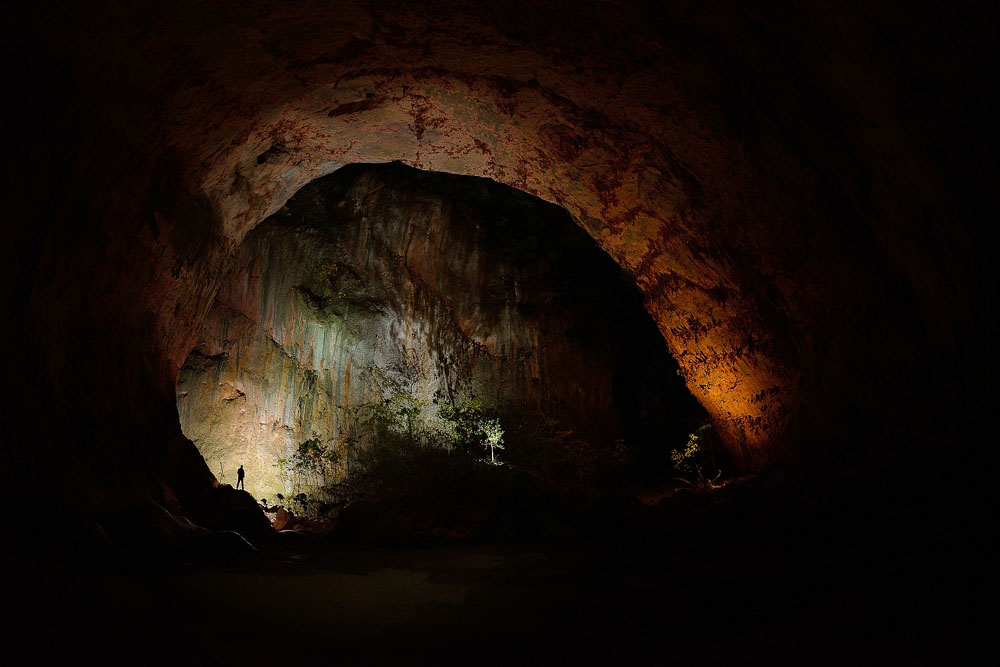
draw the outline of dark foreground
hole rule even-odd
[[[568,534],[504,544],[346,544],[330,538],[265,540],[258,555],[231,557],[201,564],[146,567],[141,563],[71,565],[31,552],[30,540],[21,540],[22,555],[6,568],[5,664],[643,664],[994,664],[995,650],[988,645],[990,584],[982,568],[987,556],[985,493],[958,493],[946,476],[894,484],[827,475],[803,484],[776,478],[746,481],[703,496],[668,500],[655,509],[637,508],[630,498],[605,499],[588,507]]]

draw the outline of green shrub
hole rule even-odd
[[[679,476],[675,479],[695,488],[711,488],[721,475],[721,469],[717,469],[717,453],[718,447],[711,424],[706,423],[689,435],[685,447],[673,450],[671,454],[671,459],[675,470]]]

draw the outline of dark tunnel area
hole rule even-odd
[[[0,485],[8,508],[3,557],[10,621],[0,635],[3,664],[309,664],[993,664],[992,601],[991,354],[995,299],[990,236],[998,180],[996,122],[989,96],[998,40],[995,9],[983,4],[869,2],[545,1],[128,2],[109,0],[5,7],[0,14],[12,120],[4,147],[4,241],[0,246],[3,376],[0,386]]]

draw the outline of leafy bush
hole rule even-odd
[[[712,488],[721,475],[721,469],[717,468],[717,452],[718,448],[711,424],[706,423],[689,435],[687,443],[683,449],[676,449],[672,451],[671,456],[675,471],[681,476],[676,479],[693,488]]]
[[[438,404],[435,417],[424,417],[428,403],[405,391],[394,389],[383,400],[345,408],[341,417],[342,440],[339,445],[343,457],[331,457],[332,448],[324,448],[312,441],[303,444],[291,462],[291,470],[314,470],[315,466],[337,465],[343,462],[339,485],[331,478],[324,478],[320,492],[346,500],[383,495],[391,490],[409,486],[414,476],[426,476],[430,465],[442,467],[467,466],[489,454],[486,460],[494,464],[500,464],[498,451],[504,449],[503,438],[504,432],[499,418],[487,414],[481,401],[473,398],[459,405]]]
[[[455,476],[484,462],[501,465],[500,451],[504,449],[504,431],[499,417],[487,413],[482,401],[474,398],[456,405],[442,402],[433,411],[427,402],[390,382],[379,383],[383,399],[341,408],[339,438],[324,442],[317,438],[311,438],[299,444],[290,458],[279,460],[278,466],[296,495],[287,500],[280,497],[278,505],[294,511],[299,516],[312,516],[323,504],[351,502],[361,498],[381,497],[391,493],[398,493],[442,474]]]
[[[474,454],[477,439],[480,435],[480,424],[485,417],[483,402],[477,398],[473,398],[457,406],[447,403],[440,403],[438,409],[438,416],[444,426],[443,432],[451,434],[450,446],[469,454]]]

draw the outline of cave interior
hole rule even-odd
[[[700,453],[682,467],[702,466],[704,475],[722,477],[723,467],[736,472],[711,429],[709,417],[689,392],[635,285],[563,209],[486,179],[426,172],[393,163],[347,166],[306,186],[249,234],[204,323],[203,335],[181,368],[177,385],[177,407],[182,431],[195,444],[220,483],[236,486],[241,465],[252,496],[281,503],[306,493],[309,514],[316,515],[320,496],[328,506],[353,502],[349,481],[381,464],[379,445],[408,449],[453,452],[474,461],[490,452],[484,428],[498,428],[489,462],[510,465],[526,474],[599,488],[683,480],[669,457],[697,431]],[[440,480],[423,484],[444,492],[455,484]]]
[[[987,614],[992,508],[987,459],[993,288],[986,237],[998,178],[996,126],[985,97],[999,25],[986,5],[780,2],[754,8],[733,2],[461,2],[142,3],[111,1],[4,8],[3,25],[17,122],[5,148],[6,237],[0,262],[6,360],[0,409],[6,428],[0,478],[7,493],[9,606],[18,611],[0,643],[11,664],[50,664],[70,658],[101,664],[339,662],[346,664],[543,664],[992,664]]]

